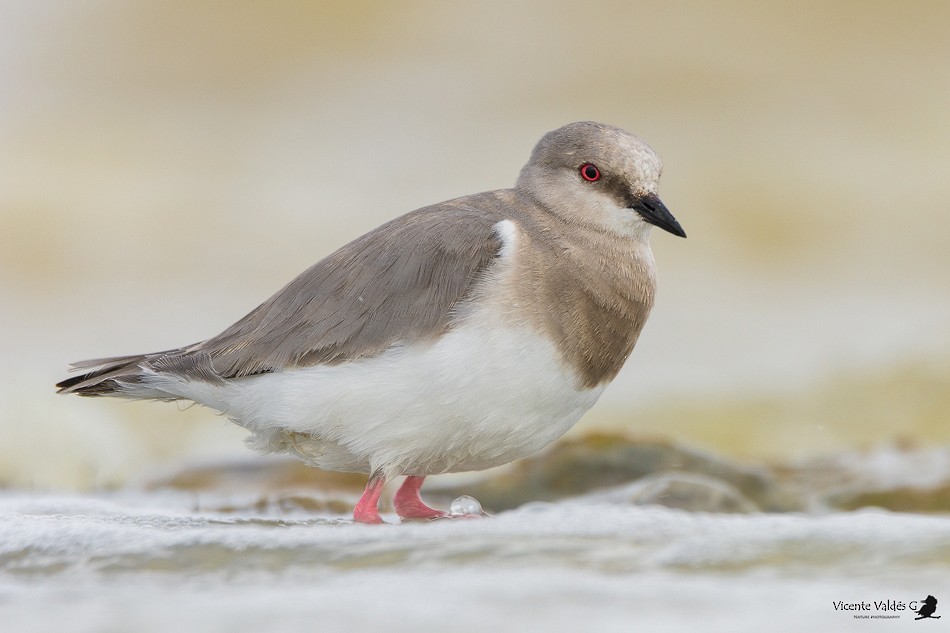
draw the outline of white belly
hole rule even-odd
[[[187,397],[219,410],[255,434],[250,443],[260,451],[293,453],[317,467],[333,470],[422,475],[489,468],[532,454],[564,434],[596,401],[604,388],[580,389],[574,372],[562,362],[552,344],[526,326],[511,326],[482,312],[431,344],[392,349],[377,357],[330,366],[316,366],[236,379],[221,387],[189,382]]]

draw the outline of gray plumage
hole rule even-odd
[[[491,227],[501,219],[501,204],[492,194],[423,208],[396,219],[355,240],[303,272],[280,291],[222,333],[198,344],[152,354],[81,361],[73,367],[92,371],[59,383],[60,392],[98,395],[116,388],[116,380],[134,382],[140,363],[156,371],[175,373],[199,380],[218,381],[289,368],[340,362],[371,356],[397,344],[406,345],[439,335],[450,323],[453,307],[465,298],[474,283],[500,249],[500,242]]]

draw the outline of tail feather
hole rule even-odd
[[[148,357],[142,354],[133,356],[115,357],[87,360],[73,363],[71,367],[72,371],[83,370],[82,374],[67,379],[56,384],[57,392],[66,394],[73,393],[83,396],[101,396],[112,395],[119,396],[123,395],[120,383],[131,383],[140,382],[143,369],[140,365]]]
[[[58,393],[68,394],[72,393],[82,396],[109,396],[136,399],[150,399],[167,400],[192,399],[187,389],[183,390],[182,385],[192,381],[221,385],[226,381],[215,371],[209,354],[203,352],[193,353],[182,348],[153,354],[112,357],[80,361],[72,364],[72,369],[83,372],[79,375],[64,380],[57,384]]]

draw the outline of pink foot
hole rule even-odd
[[[380,516],[378,509],[378,502],[383,488],[385,484],[385,480],[382,476],[374,475],[371,476],[361,497],[355,507],[353,515],[356,522],[370,524],[380,524],[384,523]]]
[[[402,519],[416,519],[429,520],[449,517],[449,513],[429,507],[421,500],[419,491],[425,479],[425,476],[408,476],[403,484],[396,493],[394,499],[395,510]]]

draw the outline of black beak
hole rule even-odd
[[[645,221],[673,234],[685,238],[686,234],[678,222],[656,194],[645,194],[636,198],[630,208],[638,212]]]

